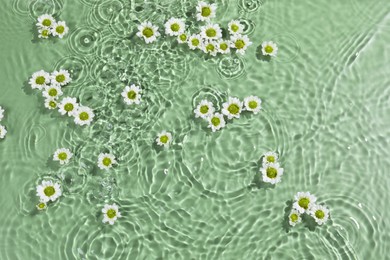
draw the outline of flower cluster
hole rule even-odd
[[[52,17],[54,16],[47,14],[45,14],[38,17],[38,23],[36,24],[38,31],[38,37],[41,38],[49,38],[50,35],[55,36],[59,36],[57,37],[62,38],[68,33],[69,29],[64,21],[57,21]]]
[[[262,162],[262,166],[260,169],[260,171],[262,175],[263,182],[274,184],[281,182],[281,178],[283,174],[283,169],[278,162],[278,154],[274,152],[271,151],[266,153],[263,156]]]
[[[229,97],[227,102],[223,103],[221,113],[215,112],[215,109],[213,103],[207,100],[201,100],[200,102],[194,110],[195,118],[201,118],[208,122],[208,127],[214,132],[221,129],[226,126],[225,116],[230,120],[234,118],[240,118],[240,114],[244,111],[248,111],[252,112],[256,114],[260,111],[261,107],[261,99],[256,96],[250,96],[245,98],[243,102],[235,97]]]
[[[62,194],[61,187],[59,183],[50,180],[48,181],[42,181],[41,184],[36,187],[36,195],[39,197],[40,201],[36,206],[38,210],[43,210],[47,208],[47,203],[51,201],[52,202],[56,201]]]
[[[326,223],[329,218],[329,209],[325,206],[316,204],[317,198],[309,192],[298,192],[295,196],[293,206],[293,208],[288,217],[289,223],[292,226],[294,226],[302,221],[301,214],[307,214],[314,218],[314,219],[318,225],[322,225],[322,224]]]
[[[63,69],[58,70],[60,71],[55,71],[51,73],[51,74],[42,70],[34,73],[33,74],[29,81],[30,86],[34,89],[42,90],[42,94],[45,99],[45,107],[51,110],[57,108],[61,115],[66,115],[74,117],[74,122],[79,125],[89,125],[92,121],[94,117],[93,111],[90,107],[83,106],[77,102],[76,98],[70,97],[64,97],[59,103],[59,99],[63,94],[62,87],[66,86],[71,82],[71,78],[69,72]]]
[[[0,139],[4,139],[6,134],[7,134],[7,129],[6,131],[5,125],[4,127],[1,123],[0,125]],[[5,110],[0,106],[0,120],[1,122],[4,117],[4,114]]]

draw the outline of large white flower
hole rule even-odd
[[[216,56],[218,52],[218,44],[214,41],[207,41],[202,44],[202,49],[204,53],[207,53],[213,56]]]
[[[59,112],[63,115],[68,114],[68,116],[70,116],[78,109],[79,105],[77,102],[76,98],[68,97],[66,97],[62,99],[58,106],[59,110]]]
[[[146,22],[142,22],[138,27],[138,29],[137,36],[144,39],[146,43],[151,43],[155,41],[160,34],[158,31],[158,27],[152,24],[151,22],[145,21]]]
[[[50,76],[50,74],[42,70],[39,71],[34,73],[33,74],[31,78],[30,77],[29,83],[33,89],[37,89],[41,90],[49,84],[51,79]]]
[[[218,48],[218,52],[222,54],[225,54],[230,53],[230,48],[231,44],[230,41],[226,40],[222,40],[222,39],[217,42]]]
[[[69,149],[65,148],[61,148],[56,150],[53,156],[53,160],[55,161],[59,161],[60,165],[67,164],[69,161],[73,156],[72,152]]]
[[[211,128],[212,132],[216,132],[218,130],[222,129],[226,124],[225,120],[222,114],[218,113],[216,113],[207,118],[209,124],[208,127]]]
[[[261,109],[261,104],[262,102],[260,98],[256,96],[249,96],[245,98],[244,101],[245,110],[253,112],[255,114],[257,114]]]
[[[156,139],[156,143],[161,146],[167,147],[171,144],[172,140],[172,135],[171,133],[166,131],[162,131],[162,132],[158,134]]]
[[[56,99],[57,98],[46,98],[44,104],[47,109],[52,110],[57,108],[58,107],[58,103]]]
[[[38,27],[49,28],[53,27],[56,21],[55,20],[51,15],[47,14],[44,14],[38,17],[38,23],[36,24]]]
[[[242,109],[243,103],[237,98],[233,97],[229,97],[228,101],[224,103],[223,104],[222,113],[228,117],[228,119],[239,118],[242,111]]]
[[[298,192],[295,196],[295,202],[293,203],[293,207],[301,213],[308,212],[312,205],[314,205],[316,201],[316,197],[308,192]]]
[[[198,105],[194,110],[195,116],[196,118],[200,117],[201,118],[206,119],[212,115],[214,113],[215,109],[212,103],[213,102],[211,102],[207,100],[201,100],[201,101]]]
[[[2,120],[4,116],[4,111],[5,111],[0,105],[0,122]]]
[[[262,174],[263,183],[264,182],[274,184],[279,183],[283,174],[283,170],[278,163],[270,163],[263,165],[261,169],[260,170]]]
[[[62,38],[68,33],[69,29],[64,21],[60,21],[56,23],[52,26],[51,33],[53,36],[59,36],[57,37]]]
[[[207,40],[217,40],[221,38],[222,38],[222,31],[219,25],[217,24],[208,23],[207,25],[201,27],[201,37]]]
[[[203,40],[201,36],[198,34],[194,34],[189,37],[187,42],[190,49],[194,50],[200,48],[201,48],[202,44],[203,44]]]
[[[239,53],[243,55],[249,46],[253,44],[252,43],[249,39],[248,36],[244,35],[236,34],[231,37],[231,47],[236,49],[237,53]]]
[[[0,139],[4,139],[6,134],[7,134],[7,132],[6,128],[2,125],[0,125]]]
[[[203,1],[198,2],[197,11],[196,17],[198,21],[209,21],[210,19],[215,17],[216,15],[217,4],[210,4]]]
[[[275,57],[277,55],[278,49],[277,45],[274,42],[270,41],[268,42],[263,42],[261,46],[262,46],[262,53],[263,55]]]
[[[182,43],[187,43],[189,37],[187,33],[183,32],[185,33],[183,33],[178,36],[177,35],[177,39],[178,43],[184,44]]]
[[[289,224],[292,226],[294,226],[302,221],[301,215],[300,212],[294,209],[292,209],[288,217],[289,221]]]
[[[103,219],[102,221],[103,223],[107,223],[107,222],[111,225],[113,225],[117,219],[121,217],[121,212],[120,214],[119,209],[118,207],[115,203],[110,205],[109,204],[105,204],[102,210],[103,215]]]
[[[180,34],[184,33],[185,29],[185,24],[183,19],[174,18],[170,18],[165,24],[165,32],[167,35],[174,36],[179,36]]]
[[[74,122],[79,125],[90,125],[95,115],[90,107],[81,106],[72,114],[74,117]]]
[[[61,69],[58,71],[54,71],[51,75],[51,82],[53,85],[57,85],[64,86],[71,82],[70,74],[69,74],[68,70]]]
[[[130,86],[126,86],[122,93],[121,94],[124,99],[124,102],[128,105],[136,104],[140,104],[141,100],[141,93],[142,91],[140,87],[133,84]]]
[[[55,183],[52,181],[42,181],[41,185],[38,185],[36,189],[36,193],[38,197],[39,196],[41,201],[44,202],[54,201],[56,200],[62,195],[61,188],[59,183]]]
[[[329,210],[327,207],[320,205],[314,205],[316,204],[312,205],[309,211],[310,214],[314,219],[317,223],[317,224],[321,225],[325,223],[329,218]]]
[[[263,155],[263,159],[262,161],[263,165],[271,163],[277,163],[278,159],[278,154],[274,152],[270,151],[268,152],[267,152]]]
[[[38,31],[38,37],[41,38],[48,39],[51,34],[51,30],[48,28],[40,28]]]
[[[114,155],[109,153],[102,153],[98,155],[98,160],[97,164],[99,168],[103,170],[107,170],[111,168],[112,168],[113,165],[117,163],[116,159]]]
[[[46,86],[44,91],[42,93],[45,98],[54,99],[55,99],[62,95],[63,93],[61,88],[60,85],[49,85],[51,86]]]
[[[244,26],[237,20],[233,20],[229,22],[228,27],[229,33],[233,35],[236,34],[242,34],[244,29]]]

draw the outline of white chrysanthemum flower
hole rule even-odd
[[[37,89],[41,90],[49,84],[51,79],[50,74],[42,70],[39,71],[34,73],[33,74],[31,78],[30,77],[29,83],[33,89]]]
[[[212,24],[210,23],[206,25],[201,27],[201,37],[207,40],[217,40],[221,38],[222,38],[222,31],[219,25],[217,24]]]
[[[61,165],[69,163],[69,161],[73,156],[72,152],[69,149],[65,148],[61,148],[56,150],[53,156],[53,160],[55,161],[59,161],[59,162]]]
[[[120,214],[119,209],[118,207],[115,203],[111,205],[107,204],[105,204],[102,210],[103,216],[103,223],[107,223],[107,222],[111,225],[113,225],[117,219],[121,217],[121,212]]]
[[[222,113],[228,117],[228,119],[239,118],[242,111],[243,103],[237,98],[233,97],[229,97],[228,101],[224,103],[223,104]]]
[[[207,100],[201,100],[201,101],[198,105],[194,110],[195,116],[197,118],[199,117],[204,119],[208,119],[214,113],[215,109],[212,102],[211,102]]]
[[[68,97],[66,97],[62,99],[58,106],[60,114],[63,115],[68,114],[68,116],[70,116],[78,109],[79,105],[77,102],[76,98]]]
[[[218,52],[218,44],[216,42],[212,41],[207,41],[202,44],[202,49],[204,53],[207,53],[213,56],[216,56]]]
[[[55,20],[52,15],[46,14],[44,14],[38,17],[38,23],[36,24],[38,27],[47,28],[52,28],[56,21]]]
[[[301,215],[298,210],[292,209],[288,217],[289,221],[289,224],[292,226],[294,226],[302,221]]]
[[[5,110],[0,106],[0,121],[3,119]]]
[[[71,82],[70,74],[69,74],[68,70],[61,69],[58,71],[54,71],[51,75],[51,82],[53,85],[57,85],[64,86]]]
[[[263,183],[264,182],[274,184],[279,183],[283,174],[283,170],[278,163],[270,163],[263,165],[261,169],[260,170],[262,174]]]
[[[222,129],[226,124],[225,120],[222,114],[218,113],[216,113],[212,115],[207,119],[209,123],[208,127],[211,128],[212,132],[216,132],[218,130]]]
[[[278,50],[278,48],[275,42],[270,41],[268,42],[263,42],[261,46],[262,46],[262,54],[268,56],[276,57]]]
[[[266,164],[273,163],[277,163],[278,159],[278,154],[274,152],[270,151],[268,152],[266,152],[263,156],[262,164],[263,162],[264,166]]]
[[[240,23],[241,22],[237,20],[233,20],[229,22],[228,27],[229,33],[233,35],[236,34],[242,34],[244,29],[244,26]]]
[[[0,125],[0,139],[4,139],[6,134],[7,134],[7,131],[5,127],[6,126]]]
[[[187,33],[184,33],[180,34],[178,37],[177,35],[177,39],[178,43],[187,43],[189,37]]]
[[[203,40],[201,36],[198,34],[194,34],[189,37],[187,42],[190,49],[193,50],[200,48],[201,48],[202,44],[203,44]]]
[[[57,108],[58,107],[58,103],[56,99],[54,98],[46,98],[44,104],[44,106],[48,109],[52,110]]]
[[[329,210],[327,207],[320,205],[318,205],[314,204],[310,209],[309,211],[311,216],[312,216],[319,226],[325,223],[326,223],[329,218]]]
[[[140,87],[133,84],[130,86],[126,86],[122,93],[121,94],[124,99],[124,102],[128,105],[136,104],[140,104],[141,100],[141,93],[142,91]]]
[[[180,34],[184,33],[185,29],[185,24],[183,19],[174,18],[170,18],[165,24],[165,32],[167,35],[174,36],[179,36]]]
[[[55,36],[59,36],[57,37],[62,38],[68,33],[69,29],[64,21],[60,21],[54,24],[52,29],[51,30],[52,35]]]
[[[230,48],[231,44],[230,41],[224,40],[223,41],[222,39],[217,42],[218,50],[219,53],[224,54],[230,53]]]
[[[196,17],[198,21],[209,21],[210,19],[215,17],[216,15],[217,4],[209,4],[203,1],[198,2],[197,11]]]
[[[51,34],[51,30],[48,28],[42,28],[38,30],[38,37],[41,38],[48,39]]]
[[[145,21],[138,26],[138,29],[137,36],[144,39],[146,43],[151,43],[155,41],[160,34],[158,31],[158,27],[152,24],[151,22]]]
[[[112,154],[106,153],[102,153],[98,155],[98,160],[97,164],[99,168],[103,170],[107,170],[113,167],[113,165],[117,163],[115,156]]]
[[[158,134],[156,139],[156,143],[161,146],[167,147],[171,144],[172,140],[172,135],[171,133],[166,131],[162,131],[162,132]]]
[[[41,211],[46,209],[47,207],[47,206],[46,202],[40,201],[42,202],[39,202],[36,206],[37,210]]]
[[[38,185],[36,189],[37,195],[38,196],[39,196],[41,201],[44,202],[54,201],[58,199],[62,194],[60,185],[59,183],[55,183],[52,181],[42,181],[41,185]]]
[[[248,47],[253,44],[251,43],[248,37],[249,36],[244,35],[236,34],[238,35],[233,35],[231,38],[231,47],[236,49],[237,53],[239,53],[243,55]]]
[[[261,109],[261,104],[262,102],[260,98],[256,96],[249,96],[245,98],[244,101],[245,110],[253,112],[255,114],[257,114]]]
[[[74,117],[74,122],[79,125],[90,125],[95,115],[90,107],[81,106],[72,114]]]
[[[305,212],[309,212],[310,207],[315,204],[316,200],[316,197],[308,192],[298,192],[295,196],[295,201],[293,204],[293,208],[294,208],[300,212],[301,214]]]
[[[49,85],[51,86],[46,86],[44,92],[43,90],[42,94],[45,98],[54,99],[55,99],[62,95],[63,93],[60,85]]]

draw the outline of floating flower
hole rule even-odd
[[[57,85],[64,86],[71,82],[71,80],[70,75],[68,71],[63,69],[58,70],[60,71],[54,71],[51,75],[51,82],[53,85]]]
[[[244,102],[245,110],[253,112],[255,114],[257,114],[261,109],[261,104],[262,102],[260,98],[256,96],[249,96],[244,99]]]
[[[114,155],[113,154],[105,153],[100,153],[98,157],[98,167],[103,170],[107,170],[111,168],[112,168],[113,165],[117,163],[117,162]]]
[[[55,24],[55,20],[52,15],[46,14],[44,14],[38,17],[38,23],[36,25],[39,27],[45,28],[49,28],[53,26]]]
[[[139,86],[133,84],[130,86],[126,86],[125,88],[121,94],[123,96],[124,100],[124,102],[128,105],[136,104],[140,104],[141,100],[141,93],[142,91]]]
[[[51,32],[53,36],[59,36],[57,37],[62,38],[68,33],[69,29],[64,21],[60,21],[56,23],[52,26]]]
[[[170,18],[165,24],[165,32],[167,35],[174,36],[179,36],[180,34],[184,33],[185,29],[185,24],[183,19],[174,18]]]
[[[139,32],[137,32],[137,36],[144,39],[146,43],[151,43],[155,41],[160,34],[158,31],[158,27],[153,25],[151,22],[146,21],[142,23],[138,26],[138,28]]]
[[[218,51],[218,46],[216,42],[212,41],[207,41],[202,45],[202,49],[204,53],[207,53],[213,56],[216,56]]]
[[[268,56],[276,57],[278,51],[278,47],[277,46],[274,42],[270,41],[268,42],[263,42],[261,46],[262,46],[262,54]]]
[[[68,116],[70,116],[78,109],[79,105],[77,102],[76,98],[68,97],[64,97],[58,106],[59,108],[59,112],[63,115],[68,114]]]
[[[51,110],[56,109],[58,106],[57,100],[54,98],[46,98],[45,101],[44,106],[45,104],[45,107]]]
[[[244,35],[236,34],[231,37],[231,47],[236,49],[238,54],[239,53],[243,55],[244,54],[245,54],[246,49],[253,43],[249,40],[248,36]]]
[[[74,117],[74,122],[79,125],[90,125],[95,115],[94,114],[92,109],[88,107],[82,106],[81,106],[72,114]]]
[[[302,221],[301,215],[298,210],[293,209],[292,210],[288,217],[289,221],[289,224],[292,226],[294,226]]]
[[[55,99],[62,95],[63,93],[60,86],[58,85],[52,85],[50,86],[46,86],[44,91],[42,93],[45,98],[54,99]]]
[[[212,115],[214,115],[213,114],[215,110],[213,105],[210,101],[206,100],[201,100],[201,101],[198,105],[194,110],[195,116],[197,118],[201,118],[206,119]]]
[[[268,152],[266,152],[263,156],[263,162],[264,166],[266,164],[273,163],[277,163],[278,159],[278,154],[274,152],[270,151]]]
[[[111,225],[113,225],[117,219],[121,217],[121,212],[120,214],[119,209],[118,207],[115,203],[111,205],[107,204],[105,204],[102,210],[103,216],[103,223],[107,223],[107,222]]]
[[[202,38],[209,40],[216,40],[222,38],[222,31],[219,25],[217,24],[213,24],[209,23],[206,25],[201,27],[201,34]]]
[[[270,163],[263,165],[261,169],[260,170],[262,174],[263,183],[264,182],[274,184],[279,183],[283,174],[283,170],[278,163]]]
[[[48,28],[42,28],[38,30],[38,37],[41,38],[45,38],[43,39],[49,38],[49,37],[51,34],[51,30]]]
[[[211,128],[212,132],[214,132],[221,129],[221,128],[225,127],[226,123],[224,118],[222,114],[218,113],[216,113],[207,118],[209,123],[208,127]]]
[[[53,202],[59,198],[62,194],[60,184],[58,183],[53,183],[53,181],[42,181],[41,185],[38,185],[36,189],[37,195],[38,196],[39,196],[41,201],[47,203],[45,202],[53,201]]]
[[[162,131],[157,137],[156,139],[156,143],[161,146],[168,147],[172,141],[172,135],[171,133],[166,131]]]
[[[2,125],[0,125],[0,139],[4,139],[6,134],[7,134],[7,132],[6,128]]]
[[[5,111],[0,105],[0,122],[2,120],[4,116],[4,111]]]
[[[233,97],[229,97],[228,101],[224,103],[223,104],[222,113],[228,117],[228,119],[239,118],[242,110],[243,103],[237,98]]]
[[[69,163],[69,161],[73,156],[72,152],[69,149],[65,148],[61,148],[56,150],[53,156],[53,160],[55,161],[59,161],[59,162],[61,165]]]
[[[201,1],[198,4],[197,8],[197,12],[196,16],[198,21],[208,21],[216,16],[216,12],[217,4],[209,4],[205,2]]]
[[[218,52],[222,54],[225,54],[230,53],[230,48],[231,44],[230,41],[224,40],[219,40],[217,43],[218,48]]]
[[[187,42],[190,49],[194,50],[201,47],[203,42],[203,41],[202,37],[198,34],[195,34],[190,36]]]
[[[187,33],[184,33],[180,34],[177,38],[178,42],[181,43],[187,43],[188,39],[188,37]]]
[[[298,192],[295,196],[295,202],[293,203],[293,207],[301,213],[308,212],[311,207],[316,201],[316,197],[308,192]]]
[[[229,33],[232,35],[238,34],[242,34],[244,29],[244,26],[239,22],[241,21],[235,20],[231,20],[233,21],[229,22],[228,27]]]
[[[33,89],[37,89],[41,90],[45,87],[50,83],[50,74],[42,70],[39,71],[34,73],[33,74],[31,78],[30,77],[29,83]]]
[[[40,201],[42,202],[39,202],[36,206],[36,208],[40,211],[44,210],[48,207],[47,206],[46,202]]]
[[[315,204],[310,208],[309,213],[314,219],[318,225],[321,225],[325,223],[329,218],[329,209],[326,207],[321,205],[317,205]]]

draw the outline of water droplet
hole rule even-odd
[[[164,174],[167,175],[168,171],[168,169],[164,169]]]

